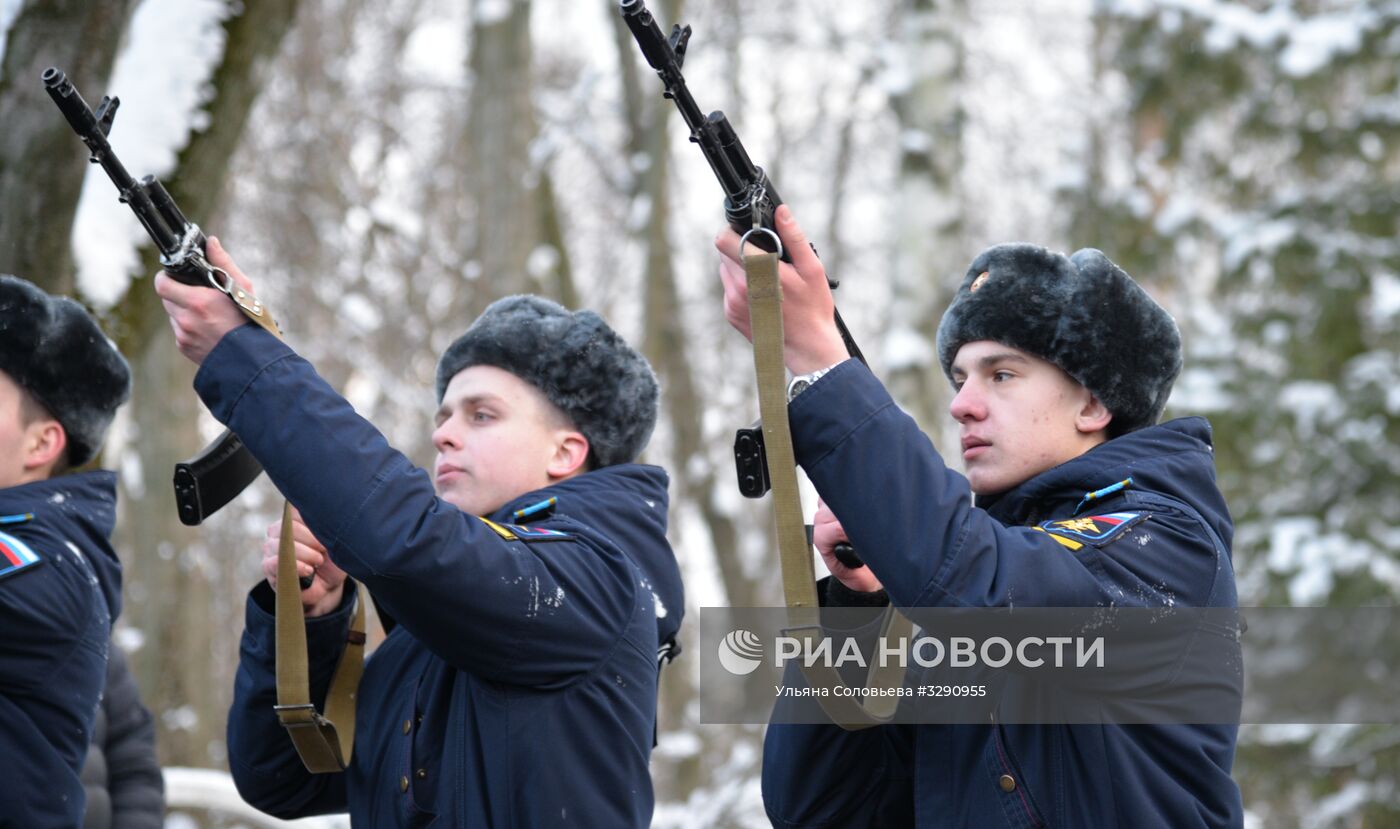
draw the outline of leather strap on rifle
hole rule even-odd
[[[342,771],[348,766],[352,755],[355,725],[355,691],[362,675],[365,640],[365,598],[357,585],[352,619],[345,648],[338,663],[327,694],[324,716],[317,711],[310,699],[307,640],[295,558],[290,504],[284,504],[281,535],[279,540],[278,589],[276,593],[276,666],[278,703],[275,708],[279,721],[286,728],[303,763],[311,773],[330,773]]]
[[[790,628],[784,633],[802,638],[805,647],[814,647],[823,636],[811,547],[807,539],[797,482],[795,458],[788,419],[783,351],[782,299],[777,267],[778,253],[744,256],[760,407],[773,496],[777,535]],[[869,694],[862,705],[856,696],[831,693],[817,698],[832,722],[850,731],[890,722],[899,703],[898,695]],[[881,660],[872,659],[865,687],[873,689],[895,689],[903,683],[904,668],[897,664],[881,665]],[[835,689],[846,685],[835,667],[804,663],[801,668],[811,686]],[[912,623],[892,607],[886,609],[881,626],[881,637],[912,638]]]
[[[347,767],[352,757],[355,726],[355,694],[363,672],[363,653],[366,640],[365,607],[367,603],[364,593],[357,584],[352,619],[345,646],[328,689],[323,716],[311,703],[304,607],[301,602],[295,554],[290,503],[284,502],[278,557],[278,586],[275,601],[277,704],[274,708],[280,722],[287,730],[297,752],[308,771],[315,774],[341,772]],[[255,297],[241,289],[231,279],[228,294],[245,316],[280,339],[281,332],[265,305]]]

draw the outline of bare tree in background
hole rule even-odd
[[[8,32],[0,74],[0,109],[4,125],[0,134],[0,272],[21,275],[53,293],[72,294],[75,286],[71,236],[79,195],[87,168],[87,152],[48,97],[39,78],[48,66],[58,66],[80,89],[92,94],[107,84],[134,0],[93,3],[80,0],[26,3]]]
[[[544,278],[553,268],[538,257],[544,213],[539,207],[541,173],[531,156],[538,133],[532,93],[533,51],[530,34],[532,0],[512,0],[503,4],[475,3],[468,64],[470,88],[468,123],[463,134],[464,184],[471,189],[474,212],[474,234],[463,247],[493,286],[539,293],[556,293]],[[479,295],[473,304],[478,311],[488,297]]]
[[[739,529],[733,517],[717,506],[717,465],[697,461],[707,454],[703,422],[704,410],[692,355],[678,291],[674,249],[671,240],[671,171],[668,127],[677,117],[671,104],[659,95],[659,86],[639,58],[636,43],[620,15],[611,8],[627,134],[625,158],[647,160],[630,180],[631,190],[623,195],[629,203],[649,206],[645,220],[632,229],[642,249],[641,268],[644,317],[642,349],[657,373],[662,387],[661,411],[669,450],[661,461],[673,477],[671,537],[679,549],[680,512],[695,508],[703,517],[727,597],[734,606],[754,606],[757,587],[737,556]],[[683,799],[704,784],[704,749],[657,761],[658,799]],[[684,663],[663,673],[659,721],[671,729],[687,724],[686,712],[699,693]],[[668,21],[680,20],[682,0],[652,3],[653,13]],[[700,748],[716,736],[728,744],[727,736],[708,730],[700,736]],[[694,641],[695,616],[691,615],[682,635]]]
[[[178,520],[170,482],[173,465],[195,453],[208,438],[198,429],[202,408],[191,390],[194,368],[178,353],[164,314],[150,284],[150,275],[159,270],[158,252],[148,245],[142,251],[140,271],[112,312],[114,333],[133,370],[133,394],[128,410],[128,451],[139,456],[139,464],[123,461],[137,474],[124,476],[119,508],[122,518],[116,540],[124,565],[124,591],[128,597],[121,624],[144,632],[145,644],[130,660],[148,706],[166,715],[158,718],[158,742],[164,764],[204,766],[223,757],[209,746],[222,744],[224,703],[229,699],[233,671],[227,661],[210,657],[229,639],[229,626],[223,621],[235,612],[226,593],[228,553],[209,533],[184,527]],[[276,55],[295,15],[296,0],[245,0],[223,23],[226,50],[210,81],[215,94],[208,104],[209,129],[192,134],[171,174],[163,177],[173,197],[191,219],[217,235],[229,160],[241,140],[249,113],[266,78],[265,65]]]
[[[965,53],[959,35],[966,12],[963,0],[905,0],[900,18],[901,54],[909,84],[891,100],[902,136],[896,201],[898,208],[893,249],[893,296],[885,349],[889,355],[887,384],[895,398],[933,438],[938,435],[938,426],[947,422],[946,412],[949,396],[936,353],[936,328],[957,284],[962,254],[962,217],[966,208],[961,187],[961,126],[964,114],[960,104]]]

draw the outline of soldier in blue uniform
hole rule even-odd
[[[0,275],[0,757],[6,760],[5,784],[0,787],[0,827],[19,829],[72,829],[82,823],[85,793],[79,777],[105,678],[110,628],[120,609],[120,565],[109,541],[115,518],[115,474],[107,471],[71,472],[95,458],[117,408],[130,394],[129,366],[84,309],[70,299],[50,296],[26,280]]]
[[[1215,481],[1209,424],[1195,417],[1157,423],[1182,362],[1176,323],[1130,277],[1096,249],[1067,256],[1027,244],[994,246],[974,259],[940,325],[937,346],[942,369],[957,390],[950,411],[960,425],[965,476],[949,469],[927,438],[862,364],[848,358],[832,319],[832,301],[823,270],[786,206],[776,218],[793,266],[782,266],[785,363],[796,377],[789,409],[796,456],[825,502],[816,519],[815,541],[833,575],[824,588],[825,604],[920,607],[1234,607],[1236,596],[1230,553],[1232,523]],[[1217,827],[1242,825],[1241,794],[1230,776],[1238,727],[1231,725],[1012,725],[995,721],[976,725],[886,725],[849,733],[829,724],[771,724],[765,739],[763,794],[769,818],[780,827],[1108,826]],[[718,236],[727,319],[747,337],[749,320],[738,236],[727,229]],[[847,569],[831,554],[835,543],[849,538],[869,566]]]
[[[344,773],[309,775],[275,717],[273,585],[264,581],[251,592],[228,736],[230,768],[243,797],[265,812],[288,817],[348,810],[356,827],[648,826],[654,804],[648,766],[655,728],[659,649],[674,639],[684,610],[679,568],[667,541],[667,477],[659,468],[634,464],[655,425],[658,388],[650,366],[597,316],[534,297],[511,297],[492,304],[442,356],[437,370],[436,461],[432,478],[392,447],[283,342],[244,320],[224,297],[159,276],[156,283],[184,354],[201,365],[194,386],[215,415],[241,437],[299,513],[294,529],[301,572],[316,575],[303,594],[314,701],[319,704],[346,638],[352,581],[362,582],[397,625],[369,659],[356,701],[358,714],[353,761]],[[248,285],[216,240],[210,240],[210,259]]]

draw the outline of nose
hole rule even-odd
[[[953,418],[960,423],[984,419],[986,415],[985,401],[975,382],[970,377],[956,393],[950,405],[950,412]]]
[[[461,448],[461,442],[453,426],[456,418],[449,418],[435,428],[431,436],[431,440],[436,450],[440,453]]]

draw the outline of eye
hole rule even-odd
[[[484,410],[477,410],[473,413],[472,418],[473,422],[482,423],[488,422],[494,419],[494,416],[490,413]]]
[[[993,373],[993,382],[1001,382],[1010,379],[1014,376],[1011,372],[1003,370],[999,370]]]

